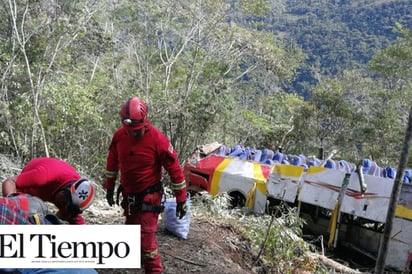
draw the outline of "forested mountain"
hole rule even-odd
[[[339,157],[354,161],[367,156],[385,164],[396,163],[402,143],[412,95],[412,68],[411,1],[379,1],[239,0],[217,1],[213,0],[105,1],[14,1],[0,0],[0,77],[0,153],[16,156],[23,162],[37,156],[52,156],[69,160],[89,173],[102,174],[108,146],[113,132],[120,124],[119,113],[122,103],[132,96],[139,96],[148,101],[151,121],[168,136],[183,162],[197,145],[217,141],[230,145],[239,144],[252,147],[276,149],[280,145],[289,153],[312,155],[321,147],[328,151],[339,147]]]
[[[319,82],[320,77],[340,74],[343,70],[359,68],[367,64],[376,52],[395,42],[399,35],[395,28],[396,22],[412,30],[412,1],[404,0],[379,1],[371,0],[348,1],[293,0],[284,2],[284,10],[276,16],[265,17],[264,26],[276,32],[279,36],[286,37],[297,43],[307,55],[305,65],[300,69],[289,90],[308,96],[308,84],[313,85]]]

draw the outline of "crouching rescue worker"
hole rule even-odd
[[[62,160],[54,158],[36,158],[28,162],[19,175],[9,177],[2,183],[2,194],[5,196],[18,192],[29,194],[38,197],[44,201],[51,202],[57,207],[58,211],[56,214],[59,218],[71,224],[85,224],[85,221],[81,213],[92,205],[95,197],[95,187],[89,180],[82,178],[74,168],[69,164]]]
[[[186,202],[186,185],[182,169],[178,161],[177,154],[167,137],[150,123],[148,116],[148,106],[143,100],[137,97],[132,97],[125,102],[121,109],[122,126],[116,130],[110,143],[106,166],[106,180],[103,186],[107,190],[106,199],[111,207],[114,203],[114,192],[116,179],[119,171],[121,175],[120,180],[123,199],[121,203],[126,219],[126,224],[141,224],[141,239],[142,257],[145,273],[161,273],[163,269],[155,235],[158,224],[158,218],[163,209],[162,199],[163,195],[162,174],[162,167],[166,170],[170,177],[177,203],[176,216],[183,219],[187,211]]]

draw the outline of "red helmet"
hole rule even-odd
[[[145,126],[149,123],[148,116],[148,108],[146,103],[141,99],[137,97],[132,97],[127,100],[123,105],[121,111],[121,117],[123,125],[130,127],[134,130],[139,130]]]

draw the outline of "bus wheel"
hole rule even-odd
[[[230,204],[231,208],[242,207],[244,207],[246,203],[246,199],[243,195],[243,194],[237,191],[229,193],[231,200]]]

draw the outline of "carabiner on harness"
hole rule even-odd
[[[127,198],[127,213],[128,215],[132,215],[131,211],[133,207],[137,206],[136,203],[136,196],[134,195],[128,195]]]

